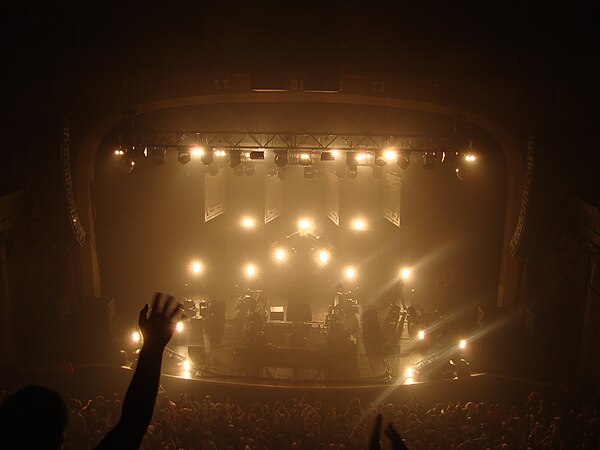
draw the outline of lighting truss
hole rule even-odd
[[[229,150],[251,151],[260,150],[284,150],[313,152],[344,151],[379,151],[389,149],[411,152],[444,151],[454,150],[456,146],[456,137],[440,136],[351,133],[315,132],[302,133],[290,132],[219,131],[144,131],[136,130],[120,136],[119,142],[127,146],[143,146],[170,149],[179,149],[199,146]]]

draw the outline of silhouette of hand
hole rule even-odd
[[[395,450],[408,450],[404,443],[399,433],[398,433],[390,422],[384,431],[384,432],[392,444],[392,448]]]
[[[153,302],[151,310],[147,303],[140,312],[138,324],[143,336],[145,345],[152,345],[164,348],[170,340],[175,329],[175,324],[177,316],[181,313],[181,305],[177,302],[173,296],[166,296],[158,291],[154,296]]]

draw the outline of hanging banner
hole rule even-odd
[[[339,179],[335,173],[331,171],[327,171],[326,190],[326,200],[327,216],[339,227]]]
[[[400,227],[400,204],[401,180],[400,176],[392,172],[386,172],[383,187],[383,217],[398,227]]]
[[[213,176],[208,173],[205,174],[205,223],[224,213],[226,204],[226,168],[220,168],[217,175]]]
[[[266,224],[278,217],[282,213],[283,205],[283,182],[277,175],[267,176],[265,178],[265,204],[264,223]]]

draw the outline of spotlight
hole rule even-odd
[[[309,231],[312,227],[312,223],[309,219],[303,218],[297,222],[298,229],[301,231]]]
[[[311,163],[311,155],[308,153],[300,153],[299,156],[299,160],[302,165],[307,165]]]
[[[349,280],[351,280],[355,278],[356,276],[356,271],[354,267],[347,267],[345,270],[345,277]]]
[[[203,147],[195,146],[190,149],[192,157],[200,157],[204,154],[204,150]]]
[[[183,323],[182,321],[178,321],[176,324],[176,331],[180,333],[183,331],[184,327]],[[188,368],[187,370],[189,370]]]
[[[276,166],[281,168],[286,166],[288,162],[288,151],[286,150],[275,150],[275,156],[274,161],[276,165]]]
[[[129,156],[125,155],[121,155],[120,157],[119,155],[119,165],[124,173],[130,173],[134,170],[135,163]]]
[[[246,217],[242,219],[242,227],[247,228],[245,229],[250,229],[255,227],[256,223],[254,219],[250,217]]]
[[[119,147],[120,148],[115,149],[113,153],[116,156],[121,156],[125,154],[125,151]]]
[[[165,149],[161,148],[155,148],[157,147],[153,148],[151,153],[152,157],[152,162],[157,165],[161,165],[165,163],[166,157],[166,153]]]
[[[408,367],[405,372],[405,376],[408,378],[412,378],[414,373],[414,371],[412,367]]]
[[[352,228],[355,230],[361,231],[365,229],[366,228],[366,224],[364,220],[360,219],[355,219],[352,223]]]
[[[476,157],[475,155],[471,153],[467,153],[464,157],[464,160],[468,162],[472,162],[476,161]]]
[[[425,331],[423,330],[419,330],[418,335],[418,339],[420,340],[424,340],[425,338]]]
[[[467,345],[467,341],[465,339],[461,339],[459,342],[459,347],[462,351],[463,350],[465,349]]]
[[[330,254],[328,251],[324,250],[320,250],[318,256],[319,262],[323,265],[327,264],[329,262],[330,258]]]
[[[434,169],[436,164],[436,160],[435,153],[431,153],[431,154],[426,152],[423,156],[423,169],[429,170]]]
[[[385,160],[389,162],[394,161],[397,157],[397,153],[396,151],[391,149],[388,149],[384,151],[384,156]]]
[[[386,157],[387,151],[378,151],[376,152],[375,161],[375,165],[379,167],[382,167],[386,165],[388,161],[388,158]]]
[[[304,168],[304,172],[303,174],[305,179],[313,179],[315,174],[314,167],[312,166],[305,166]]]
[[[215,156],[218,157],[225,157],[227,153],[226,152],[225,150],[219,149],[217,150],[215,150]]]
[[[239,150],[230,150],[229,155],[229,164],[231,168],[235,168],[240,165],[241,161],[241,151]]]
[[[255,169],[254,164],[250,163],[247,163],[245,166],[244,172],[246,176],[254,176],[255,174]]]
[[[190,151],[188,150],[183,150],[178,152],[178,162],[184,165],[187,164],[191,161],[192,157]]]
[[[467,176],[467,168],[465,164],[461,163],[462,164],[459,164],[455,171],[458,178],[462,181],[464,181]]]
[[[284,249],[283,248],[279,248],[275,250],[274,254],[275,258],[279,261],[283,261],[285,259],[286,255],[286,253]]]
[[[405,268],[407,267],[403,268],[402,269],[400,273],[402,279],[405,280],[409,279],[411,275],[411,271],[410,268]]]
[[[202,270],[202,266],[200,262],[196,261],[192,263],[192,271],[197,274],[201,272]]]
[[[407,169],[410,163],[410,156],[406,155],[407,156],[402,156],[397,159],[397,165],[403,170]]]
[[[214,160],[214,150],[209,150],[202,153],[201,159],[204,164],[204,165],[208,166],[212,164]]]
[[[140,332],[136,331],[134,331],[131,336],[131,340],[135,343],[139,343],[141,340],[141,336]]]
[[[185,359],[182,363],[182,370],[185,372],[189,372],[191,369],[191,362],[187,359]]]
[[[245,268],[245,273],[247,277],[252,278],[256,275],[257,271],[256,266],[252,264],[247,264]]]
[[[357,154],[356,153],[356,158],[355,158],[357,162],[364,162],[367,158],[368,157],[367,153],[362,152]]]

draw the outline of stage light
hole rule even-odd
[[[219,149],[220,150],[215,150],[215,156],[218,157],[225,157],[227,153],[226,152],[225,150]]]
[[[461,163],[462,164],[459,164],[455,171],[458,178],[462,181],[464,181],[467,176],[467,168],[465,164]]]
[[[410,156],[402,156],[397,159],[397,165],[403,170],[407,169],[407,168],[410,164]]]
[[[204,154],[204,150],[203,147],[197,146],[190,148],[191,152],[191,155],[194,157],[200,157]]]
[[[288,151],[286,150],[275,150],[275,156],[274,161],[276,165],[276,166],[281,168],[286,166],[288,162]]]
[[[320,250],[318,256],[319,262],[324,265],[328,263],[330,259],[330,254],[328,251],[324,250]]]
[[[180,333],[183,331],[184,327],[183,323],[182,321],[178,321],[176,324],[176,331]]]
[[[245,268],[245,273],[247,277],[252,278],[256,275],[257,271],[256,266],[252,264],[247,264]]]
[[[397,152],[393,150],[389,149],[387,150],[385,150],[384,155],[385,160],[389,162],[390,162],[396,159],[397,157]]]
[[[309,231],[312,227],[312,223],[309,219],[303,218],[297,222],[298,229],[301,231]]]
[[[353,151],[346,153],[346,166],[347,164],[349,170],[356,169],[357,165],[357,153]]]
[[[121,155],[120,154],[118,163],[123,172],[127,173],[131,173],[134,169],[135,163],[129,156],[125,155]]]
[[[402,279],[405,280],[409,279],[412,273],[410,268],[404,267],[406,268],[402,268],[400,274]]]
[[[166,153],[165,149],[161,148],[153,148],[151,153],[152,157],[152,162],[157,165],[161,165],[165,163],[166,157]]]
[[[347,267],[345,270],[345,277],[349,280],[351,280],[355,278],[356,276],[356,271],[354,267]]]
[[[214,160],[214,150],[210,150],[204,151],[201,157],[201,159],[204,164],[204,165],[208,166],[212,164]]]
[[[352,223],[352,228],[355,230],[361,231],[365,229],[366,228],[366,224],[364,220],[360,219],[355,219]]]
[[[183,150],[178,152],[178,162],[184,165],[187,164],[191,161],[192,157],[190,151],[188,150]]]
[[[251,151],[249,156],[251,160],[264,160],[265,158],[265,154],[264,150],[259,150],[255,151]]]
[[[192,271],[197,274],[201,272],[202,270],[202,266],[200,262],[196,261],[192,263]]]
[[[419,330],[418,335],[418,339],[420,340],[424,340],[425,338],[425,331],[423,330]]]
[[[245,229],[250,229],[255,227],[256,223],[254,219],[250,217],[246,217],[242,219],[242,227],[247,228]]]
[[[468,153],[464,156],[464,160],[468,162],[472,162],[476,161],[476,156],[474,154]]]
[[[191,362],[187,359],[185,359],[182,363],[182,370],[185,372],[189,372],[191,369]]]
[[[300,162],[303,164],[309,164],[311,160],[311,155],[308,153],[300,153],[299,158]]]
[[[303,175],[305,179],[313,179],[315,174],[314,167],[312,166],[305,166],[304,168]]]
[[[241,161],[241,151],[239,150],[230,150],[229,155],[229,166],[232,168],[236,168],[240,165]]]
[[[333,150],[332,149],[331,154],[334,158],[337,158],[338,157],[340,152],[337,150]]]
[[[334,156],[333,152],[329,152],[325,151],[321,153],[321,158],[320,156],[321,161],[331,161],[335,160],[335,156]]]
[[[134,331],[131,336],[131,340],[135,343],[139,343],[141,340],[141,336],[140,332],[136,331]]]
[[[467,341],[465,339],[461,339],[459,342],[459,347],[462,351],[463,350],[465,349],[467,345]]]
[[[356,155],[356,161],[360,162],[364,162],[367,158],[368,155],[365,153],[361,152]]]
[[[414,371],[412,367],[408,367],[405,372],[405,376],[408,378],[412,378],[414,374]]]
[[[286,255],[285,249],[279,248],[277,249],[276,249],[274,254],[276,259],[279,261],[283,261],[285,259]]]
[[[121,156],[125,154],[124,150],[120,149],[115,149],[114,151],[114,155],[117,156]]]

